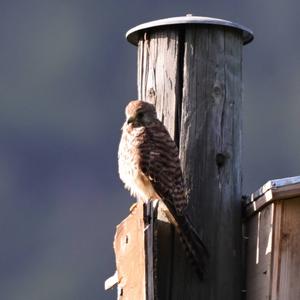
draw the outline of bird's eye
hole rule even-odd
[[[136,117],[138,118],[136,119],[142,119],[144,115],[144,113],[142,112],[138,112]]]

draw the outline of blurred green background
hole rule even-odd
[[[0,238],[0,300],[73,300],[116,299],[116,290],[104,292],[103,283],[115,270],[112,246],[115,227],[127,214],[132,201],[117,176],[117,151],[124,108],[128,100],[136,98],[136,48],[126,41],[124,35],[129,28],[144,22],[161,18],[191,14],[222,18],[238,22],[252,29],[255,34],[255,41],[244,48],[244,105],[243,116],[244,138],[243,153],[244,193],[253,192],[269,179],[296,175],[300,173],[299,104],[300,84],[300,42],[298,38],[300,25],[300,3],[292,0],[210,1],[199,0],[185,1],[139,1],[47,0],[8,1],[0,0],[0,7],[0,190]]]

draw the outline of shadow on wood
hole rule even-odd
[[[200,295],[200,290],[192,287],[197,285],[199,288],[203,283],[199,278],[189,260],[182,244],[173,224],[171,224],[166,214],[166,208],[164,204],[159,202],[157,221],[155,223],[155,242],[157,255],[156,256],[157,289],[158,299],[170,299],[174,300],[189,299],[199,299]]]

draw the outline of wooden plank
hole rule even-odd
[[[117,226],[114,242],[114,248],[116,259],[116,264],[118,276],[118,300],[146,300],[146,281],[145,258],[144,224],[144,210],[142,202],[138,202],[137,206],[132,211],[130,215]]]
[[[300,176],[296,176],[292,177],[289,177],[277,179],[274,179],[270,180],[261,187],[255,192],[251,194],[251,196],[247,199],[246,203],[248,204],[254,201],[260,197],[264,194],[271,189],[279,189],[283,187],[297,185],[295,184],[300,184]]]
[[[280,246],[279,269],[277,275],[277,287],[276,294],[271,298],[274,299],[279,300],[283,299],[288,300],[300,299],[300,286],[299,282],[300,274],[300,204],[300,198],[295,198],[283,202],[282,223],[281,229]]]
[[[256,295],[255,294],[255,289],[252,289],[254,278],[256,262],[257,243],[258,229],[258,221],[259,219],[258,214],[254,216],[248,222],[246,226],[247,240],[246,271],[246,299],[249,300],[255,299]]]
[[[271,292],[271,296],[270,299],[272,300],[276,300],[277,298],[278,284],[278,279],[280,278],[279,273],[280,275],[280,270],[281,242],[282,221],[283,207],[283,201],[276,201],[275,203],[274,220],[273,242],[272,257],[272,261],[271,282],[270,288]]]
[[[248,300],[262,300],[269,299],[270,295],[271,271],[272,237],[273,239],[273,224],[274,204],[272,204],[257,214],[250,219],[247,225],[248,240],[247,257],[247,272],[246,279],[247,277],[246,298]]]
[[[171,295],[172,291],[171,286],[172,286],[173,268],[173,259],[172,259],[174,247],[175,230],[173,225],[169,221],[164,212],[165,211],[164,204],[159,203],[158,215],[156,223],[156,230],[155,228],[156,237],[155,241],[157,246],[156,267],[157,265],[157,283],[158,299],[172,299]]]
[[[277,200],[281,200],[288,199],[296,197],[300,195],[300,183],[292,183],[294,184],[289,184],[285,185],[277,186],[273,184],[267,191],[259,197],[255,199],[252,196],[253,200],[246,205],[245,210],[245,214],[244,214],[246,218],[251,216],[251,215],[260,211],[266,206],[273,202]],[[272,182],[274,181],[269,181]]]
[[[157,291],[156,282],[154,279],[156,272],[156,254],[157,252],[155,248],[157,246],[154,242],[154,237],[155,225],[157,217],[158,200],[154,201],[150,201],[144,204],[144,225],[145,253],[146,275],[146,300],[152,300],[157,299],[156,295]]]

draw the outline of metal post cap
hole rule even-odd
[[[126,37],[128,41],[134,45],[138,45],[138,42],[141,35],[148,29],[156,28],[164,26],[170,26],[190,24],[209,25],[214,25],[234,28],[242,31],[243,44],[245,45],[249,43],[253,40],[254,36],[252,31],[246,27],[236,23],[222,19],[213,18],[200,16],[194,16],[191,14],[187,14],[186,16],[178,17],[167,18],[144,23],[132,28],[126,33]]]

